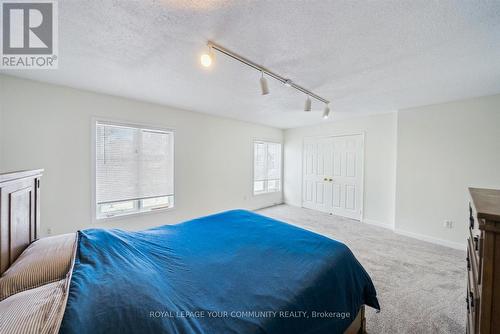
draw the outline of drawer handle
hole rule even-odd
[[[470,261],[469,257],[467,255],[466,259],[467,263],[467,270],[470,271],[471,270]]]
[[[469,292],[470,296],[470,307],[473,308],[474,306],[474,299],[473,292],[471,291]]]
[[[476,235],[474,238],[475,251],[478,251],[479,249],[479,239]]]

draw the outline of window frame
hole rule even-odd
[[[91,117],[91,135],[90,137],[91,151],[91,215],[93,224],[110,221],[120,220],[145,215],[171,211],[177,207],[176,192],[175,163],[176,158],[175,149],[175,141],[176,133],[175,129],[167,126],[150,124],[141,122],[129,121],[125,121],[113,119],[97,117]],[[98,217],[97,209],[96,188],[97,184],[96,175],[96,167],[97,162],[96,157],[96,137],[97,125],[99,122],[112,125],[137,128],[160,131],[169,132],[173,134],[172,138],[173,172],[173,206],[144,211],[137,211],[112,215],[108,217]]]
[[[267,195],[281,193],[283,192],[283,153],[283,143],[279,141],[275,140],[264,139],[254,138],[252,142],[252,171],[253,169],[252,178],[252,195],[255,196]],[[279,190],[269,191],[266,185],[266,191],[262,192],[255,192],[255,144],[260,142],[261,143],[267,143],[276,144],[280,145],[280,167]],[[268,180],[266,180],[264,184],[267,184]]]

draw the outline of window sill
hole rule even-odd
[[[107,222],[123,220],[129,218],[138,217],[159,213],[163,213],[175,210],[175,204],[174,206],[166,208],[161,208],[152,210],[135,212],[126,213],[118,214],[107,217],[96,217],[94,212],[94,214],[93,218],[95,224],[96,223],[103,223]]]
[[[265,192],[253,193],[253,197],[254,196],[268,195],[282,193],[282,191],[280,190],[276,191],[271,191]]]

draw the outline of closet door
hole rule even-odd
[[[364,135],[350,135],[348,136],[338,136],[315,138],[308,138],[304,139],[303,156],[303,207],[331,213],[337,215],[360,220],[362,216],[363,184],[363,167]]]
[[[330,177],[332,188],[331,202],[329,203],[330,209],[333,214],[350,218],[361,220],[362,216],[363,186],[363,165],[364,135],[351,135],[349,136],[343,136],[333,137],[332,168],[332,172]]]
[[[331,175],[332,165],[332,148],[333,142],[331,137],[327,138],[305,138],[304,143],[303,181],[303,207],[328,212],[330,212],[332,197],[332,188],[329,179],[329,175]]]

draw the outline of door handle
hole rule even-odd
[[[332,182],[334,180],[331,178],[329,178],[329,181]]]
[[[328,177],[327,179],[325,176],[324,181],[328,181]]]

